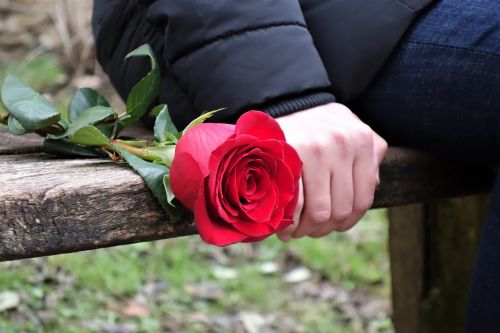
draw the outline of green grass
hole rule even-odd
[[[84,253],[70,254],[0,265],[0,291],[13,291],[22,295],[21,304],[15,309],[0,313],[0,332],[101,332],[103,325],[129,325],[133,332],[164,332],[174,322],[186,332],[208,332],[207,324],[195,317],[215,318],[249,312],[272,316],[272,326],[283,330],[283,320],[305,332],[356,332],[374,324],[381,328],[376,332],[390,332],[391,328],[387,314],[350,318],[340,310],[351,300],[331,298],[323,299],[303,293],[300,288],[322,285],[340,290],[346,293],[363,294],[367,300],[387,299],[389,294],[386,245],[387,235],[384,211],[373,211],[354,230],[344,234],[334,234],[321,239],[303,239],[284,244],[273,238],[256,245],[242,244],[225,249],[219,249],[204,245],[198,237],[192,237],[126,246]],[[285,282],[283,277],[288,270],[297,266],[307,266],[312,272],[312,277],[307,281],[295,284]],[[139,297],[144,301],[148,313],[128,316],[123,313],[128,302]],[[224,280],[216,277],[213,270],[218,265],[236,270],[237,278]],[[262,264],[270,261],[278,263],[279,271],[274,274],[264,274],[259,270]],[[161,287],[156,291],[147,290],[156,284]],[[42,320],[35,319],[42,313]]]

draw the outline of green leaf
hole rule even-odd
[[[176,135],[178,131],[173,122],[170,116],[167,105],[158,105],[153,111],[160,109],[158,116],[156,118],[154,128],[154,135],[157,142],[163,142],[167,140],[167,136],[166,133],[170,133]]]
[[[61,119],[61,115],[55,106],[44,97],[35,91],[29,86],[15,76],[8,74],[4,81],[1,92],[1,97],[4,104],[7,109],[19,122],[26,130],[30,131],[47,127],[56,123]]]
[[[164,104],[160,105],[152,109],[148,116],[152,118],[156,118],[158,116],[162,109],[164,105],[162,105]]]
[[[165,143],[172,144],[177,144],[178,141],[180,137],[179,133],[176,135],[173,134],[169,132],[164,132],[165,137],[166,135],[166,139]]]
[[[163,182],[167,197],[167,203],[174,207],[176,206],[172,203],[175,198],[175,194],[173,192],[170,181],[170,175],[165,175],[163,179]]]
[[[96,91],[90,88],[82,88],[77,91],[74,95],[68,107],[68,118],[70,122],[74,122],[80,115],[90,108],[97,106],[109,107],[110,106],[106,99]]]
[[[160,88],[160,71],[153,51],[149,45],[144,44],[127,55],[126,59],[133,57],[140,57],[145,56],[149,57],[151,64],[151,71],[140,81],[133,87],[126,101],[126,111],[127,117],[121,120],[122,127],[124,128],[142,117],[147,111],[152,102],[156,99],[159,94]]]
[[[42,149],[45,153],[57,155],[61,156],[76,157],[102,157],[102,155],[97,149],[83,146],[72,143],[64,139],[57,140],[51,139],[45,139],[43,144]]]
[[[170,217],[172,222],[177,221],[179,217],[179,211],[176,211],[168,202],[167,196],[163,181],[164,177],[169,174],[169,168],[163,165],[147,162],[117,146],[114,146],[123,158],[143,179],[146,185],[164,209],[166,210]]]
[[[68,128],[69,127],[67,122],[62,119],[56,124],[59,125],[65,132]]]
[[[151,147],[145,148],[145,155],[149,161],[151,158],[154,162],[162,164],[171,167],[173,159],[175,154],[175,150],[176,146],[174,145],[167,145],[165,146]]]
[[[197,118],[190,122],[183,131],[182,134],[183,135],[190,129],[195,126],[201,124],[211,117],[216,113],[224,109],[217,109],[219,110],[215,110],[204,113]]]
[[[73,143],[82,145],[87,146],[110,146],[111,144],[109,138],[103,134],[100,130],[95,127],[91,125],[87,125],[77,130],[74,134],[69,137],[69,141]]]
[[[72,136],[79,130],[84,127],[88,125],[93,125],[99,122],[116,117],[116,113],[114,111],[111,107],[96,106],[86,110],[84,113],[83,113],[74,121],[70,124],[68,129],[63,133],[55,136],[51,136],[51,138],[56,139]]]
[[[111,138],[113,131],[114,125],[110,124],[105,124],[101,125],[98,125],[96,126],[106,137]]]
[[[10,115],[8,119],[8,128],[11,133],[15,135],[23,135],[27,132],[19,122],[14,116]]]

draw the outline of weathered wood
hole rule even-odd
[[[413,204],[389,209],[389,243],[391,270],[392,298],[393,313],[392,318],[394,326],[396,332],[409,333],[419,333],[420,329],[419,325],[421,316],[420,309],[423,291],[423,278],[425,254],[424,241],[424,237],[425,219],[426,217],[424,204]]]
[[[461,198],[435,200],[427,203],[389,209],[390,225],[390,246],[393,304],[393,321],[396,332],[411,333],[433,333],[464,332],[465,307],[471,271],[474,261],[476,248],[488,204],[488,195],[480,195]]]
[[[194,233],[195,229],[190,221],[177,225],[167,223],[167,217],[148,191],[140,178],[126,166],[98,159],[62,159],[43,154],[0,155],[0,261],[86,250],[102,247],[173,237]],[[465,165],[406,149],[391,148],[381,168],[382,183],[377,192],[374,207],[394,206],[427,200],[431,197],[446,197],[488,191],[494,175],[494,167],[479,165]],[[19,146],[15,146],[17,150],[11,150],[11,154],[19,151]],[[19,142],[19,136],[9,141]]]
[[[381,167],[381,184],[377,192],[374,207],[390,207],[422,202],[430,200],[434,198],[455,197],[487,192],[491,190],[496,172],[496,166],[454,161],[427,153],[405,148],[397,148],[391,147]]]
[[[0,247],[0,260],[8,260],[86,250],[135,242],[180,236],[195,233],[195,227],[191,223],[169,224],[167,216],[145,187],[140,177],[124,164],[119,164],[97,159],[78,160],[56,159],[44,154],[0,156]]]
[[[471,272],[475,258],[476,249],[489,202],[488,196],[482,195],[463,198],[437,200],[427,206],[427,216],[425,243],[426,251],[423,283],[424,287],[421,309],[421,328],[423,333],[442,333],[455,332],[460,333],[465,331],[465,310]]]
[[[6,129],[0,129],[0,155],[17,154],[23,154],[41,152],[41,145],[43,141],[43,138],[35,134],[31,134],[22,136],[15,136],[8,133]]]

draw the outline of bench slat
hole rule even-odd
[[[0,260],[8,260],[86,250],[135,242],[153,240],[191,234],[196,231],[192,223],[169,225],[167,216],[143,184],[142,179],[126,166],[98,159],[77,160],[55,159],[43,154],[0,156],[0,239]]]
[[[40,153],[19,155],[0,155],[0,261],[87,250],[136,242],[147,241],[193,234],[197,231],[192,223],[169,224],[167,216],[144,185],[140,177],[124,164],[115,163],[102,159],[61,159]],[[496,170],[491,166],[459,164],[407,149],[391,148],[381,170],[382,183],[377,192],[374,207],[389,207],[424,201],[436,197],[448,197],[489,191]]]
[[[8,133],[6,129],[0,129],[0,155],[19,154],[33,153],[40,152],[43,139],[39,136],[35,134],[31,134],[20,136],[15,136]]]

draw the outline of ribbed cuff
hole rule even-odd
[[[334,102],[337,100],[334,95],[330,93],[326,92],[316,92],[303,96],[291,98],[284,100],[271,103],[260,108],[260,110],[266,113],[275,118],[281,116],[304,110],[318,106]]]

